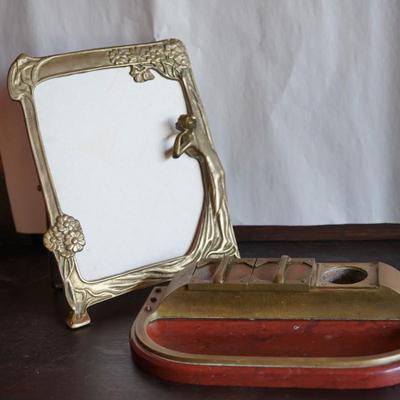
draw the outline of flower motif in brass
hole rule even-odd
[[[55,224],[45,233],[43,240],[45,247],[49,250],[55,253],[59,253],[60,256],[67,258],[74,256],[76,252],[82,251],[86,243],[79,221],[68,215],[62,214],[57,216]]]

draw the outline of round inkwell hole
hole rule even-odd
[[[157,287],[155,290],[156,293],[159,293],[163,290],[161,288]]]
[[[322,275],[322,280],[335,284],[345,285],[348,284],[354,284],[362,281],[367,278],[368,274],[365,270],[355,267],[349,266],[344,267],[334,267],[326,271]]]
[[[156,302],[157,300],[157,298],[155,297],[151,297],[150,300],[152,303]]]

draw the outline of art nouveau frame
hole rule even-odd
[[[153,43],[89,50],[38,58],[20,55],[11,67],[8,80],[9,89],[12,99],[20,101],[23,107],[28,134],[48,213],[50,226],[44,237],[44,245],[54,253],[64,284],[66,298],[71,309],[67,322],[69,327],[76,328],[89,324],[90,320],[87,307],[138,288],[155,284],[169,279],[191,262],[204,258],[228,256],[239,256],[236,242],[229,218],[225,188],[224,171],[214,148],[202,105],[194,81],[188,57],[183,44],[179,40],[171,39]],[[202,177],[205,197],[199,225],[191,248],[186,255],[138,268],[132,271],[93,281],[86,281],[80,275],[75,256],[75,252],[83,250],[85,243],[84,234],[78,220],[63,213],[53,183],[39,129],[33,96],[35,86],[48,79],[79,73],[117,67],[130,67],[130,74],[135,82],[139,83],[148,81],[154,78],[154,71],[166,78],[179,82],[185,98],[187,114],[180,119],[177,126],[181,132],[176,138],[173,157],[178,157],[184,152],[199,161]]]

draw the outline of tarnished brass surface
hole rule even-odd
[[[281,319],[302,320],[400,320],[400,272],[385,263],[317,263],[312,259],[294,259],[284,256],[279,259],[254,259],[238,260],[231,258],[193,263],[173,280],[168,287],[155,288],[144,305],[133,326],[132,338],[148,351],[160,357],[178,362],[211,365],[225,365],[324,368],[359,368],[383,365],[400,360],[400,350],[370,356],[350,357],[269,357],[231,356],[184,353],[160,346],[147,335],[147,325],[158,319],[221,319],[222,324],[224,319],[271,320]],[[241,279],[229,281],[229,271],[239,269]],[[341,283],[327,283],[326,279],[339,279]],[[255,273],[267,279],[252,279]],[[225,272],[221,280],[221,264]],[[325,274],[330,271],[335,271],[333,275]],[[340,274],[335,273],[337,269],[341,269]],[[294,266],[294,272],[288,269]],[[267,270],[275,271],[272,275]],[[245,268],[250,272],[245,274]],[[213,280],[216,275],[219,279]]]
[[[72,217],[64,214],[57,216],[55,224],[47,230],[43,238],[43,243],[48,250],[55,253],[59,253],[61,257],[68,258],[74,256],[77,252],[82,251],[86,243],[80,223]]]
[[[188,57],[183,44],[178,40],[173,39],[153,43],[91,50],[37,58],[21,54],[11,67],[8,79],[9,90],[12,98],[21,102],[24,112],[30,142],[49,216],[50,227],[44,238],[46,247],[54,252],[64,283],[66,297],[72,312],[66,322],[72,328],[82,326],[91,322],[86,310],[91,305],[117,296],[137,288],[155,284],[169,279],[190,262],[204,258],[216,258],[224,256],[239,256],[236,242],[229,218],[225,186],[224,171],[214,148],[202,104],[195,85]],[[174,149],[176,157],[184,152],[198,160],[202,173],[205,197],[200,222],[191,248],[186,255],[169,260],[148,265],[125,273],[94,281],[87,281],[82,278],[74,254],[78,251],[84,251],[85,239],[78,220],[79,216],[66,216],[61,210],[46,158],[45,146],[42,142],[37,120],[33,95],[34,88],[45,80],[78,73],[110,68],[130,67],[130,74],[133,78],[133,84],[151,81],[155,71],[165,78],[178,81],[182,88],[188,113],[179,119],[178,127],[181,131],[176,140]]]

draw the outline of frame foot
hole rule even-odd
[[[89,315],[87,311],[86,311],[82,314],[78,314],[73,311],[70,311],[66,320],[67,326],[71,329],[77,329],[90,324],[91,320]]]

